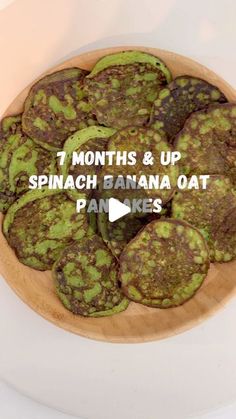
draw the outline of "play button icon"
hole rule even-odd
[[[108,217],[110,222],[113,222],[119,219],[127,214],[131,212],[131,211],[130,207],[122,203],[117,199],[113,198],[110,198],[109,201],[109,213]]]

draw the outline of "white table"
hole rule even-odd
[[[193,415],[203,418],[236,418],[236,335],[235,331],[236,301],[231,301],[224,310],[209,320],[188,332],[167,340],[139,345],[114,345],[90,341],[59,329],[44,320],[22,303],[8,287],[2,279],[0,285],[0,377],[23,393],[45,404],[88,419],[156,419],[157,415],[163,419],[181,419]],[[213,69],[236,87],[236,58],[235,54],[236,32],[236,4],[234,0],[144,0],[39,0],[17,0],[0,12],[0,42],[1,64],[0,90],[1,94],[0,115],[21,89],[46,69],[59,62],[82,51],[113,45],[144,45],[167,49],[190,56]],[[47,409],[19,395],[4,384],[0,385],[0,414],[4,419],[67,418],[68,416]],[[221,406],[220,410],[209,413],[209,409],[216,409]],[[155,414],[152,406],[156,406]]]

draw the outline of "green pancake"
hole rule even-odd
[[[104,213],[98,213],[98,230],[102,237],[102,238],[115,257],[118,258],[126,245],[143,227],[147,223],[146,218],[131,217],[127,215],[116,221],[111,223],[108,219],[108,214]]]
[[[106,126],[119,129],[129,125],[135,125],[142,126],[147,123],[150,115],[152,104],[157,97],[159,90],[171,80],[171,76],[170,72],[166,66],[159,58],[141,51],[125,51],[106,56],[99,60],[91,72],[86,78],[86,90],[88,97],[90,103],[99,123]]]
[[[210,177],[206,190],[189,190],[179,191],[174,197],[172,203],[172,217],[186,221],[198,228],[202,233],[207,241],[210,252],[211,261],[224,262],[228,262],[236,257],[236,230],[235,226],[236,216],[236,193],[229,179],[223,176],[219,176],[215,175]]]
[[[39,270],[45,270],[50,269],[64,247],[74,241],[78,240],[84,236],[88,230],[87,217],[85,212],[76,213],[75,203],[68,198],[65,193],[57,190],[42,189],[29,191],[13,204],[9,209],[4,219],[3,226],[3,232],[7,239],[9,244],[14,250],[19,260],[26,265]],[[80,196],[84,199],[84,194]]]
[[[170,200],[173,194],[179,172],[178,171],[178,165],[173,165],[163,166],[160,162],[160,153],[163,151],[170,151],[172,150],[171,146],[167,142],[164,135],[159,133],[154,130],[140,127],[126,127],[111,136],[106,147],[108,151],[117,151],[126,152],[135,151],[136,153],[136,164],[132,166],[125,166],[113,165],[102,169],[101,173],[101,177],[105,175],[112,175],[114,179],[118,178],[120,176],[124,176],[125,180],[127,172],[131,176],[138,176],[140,180],[140,176],[144,175],[147,177],[151,175],[159,175],[162,180],[164,175],[168,175],[170,180],[171,185],[171,189],[146,189],[142,188],[133,190],[131,189],[111,189],[105,190],[104,188],[103,194],[107,196],[111,195],[112,196],[123,201],[126,199],[145,199],[150,198],[154,199],[158,198],[162,200],[163,205]],[[152,152],[153,160],[153,165],[144,165],[143,162],[144,155],[147,151]]]
[[[98,317],[109,316],[120,312],[126,309],[129,303],[121,291],[119,286],[118,279],[117,262],[103,242],[100,237],[95,235],[90,238],[86,237],[69,247],[65,248],[56,262],[53,267],[53,274],[55,281],[57,294],[64,306],[75,314],[91,317]]]
[[[207,274],[209,267],[209,258],[208,251],[205,240],[199,231],[187,223],[170,219],[154,221],[147,225],[126,247],[122,253],[120,259],[120,271],[119,275],[122,285],[122,289],[126,296],[136,302],[153,307],[166,308],[177,306],[182,304],[193,296],[202,283]]]
[[[88,103],[86,96],[83,89],[84,79],[88,72],[78,68],[68,68],[46,76],[33,85],[25,102],[22,123],[24,132],[37,143],[43,147],[50,150],[58,150],[63,148],[63,143],[70,134],[75,131],[96,123],[94,117],[91,112],[91,107]]]
[[[236,183],[236,104],[230,104],[212,105],[206,110],[195,112],[186,122],[184,127],[176,138],[175,145],[175,149],[181,152],[181,157],[180,164],[182,173],[189,174],[219,174],[228,176],[235,185]]]
[[[114,222],[109,221],[107,213],[98,213],[97,218],[98,230],[98,234],[100,234],[103,240],[116,258],[119,259],[120,255],[124,249],[127,244],[135,237],[137,233],[149,223],[154,220],[161,218],[166,218],[170,212],[169,201],[167,206],[163,207],[159,215],[156,213],[146,214],[142,217],[132,214],[128,214]]]
[[[101,151],[105,150],[107,144],[108,138],[116,132],[113,129],[96,126],[92,126],[76,132],[66,140],[63,150],[65,151],[66,157],[63,165],[58,168],[65,178],[69,175],[72,175],[74,179],[80,175],[89,176],[98,175],[99,171],[99,166],[91,165],[93,166],[83,165],[85,166],[77,165],[71,166],[72,156],[73,152],[86,152],[93,151],[91,152]],[[76,189],[74,190],[67,190],[68,195],[71,199],[76,200],[80,192]],[[89,197],[92,193],[92,189],[84,189],[81,191]]]
[[[186,120],[190,115],[191,113],[205,108],[210,104],[216,102],[222,103],[227,101],[226,97],[223,94],[217,87],[201,79],[188,76],[179,76],[174,80],[165,88],[160,91],[157,98],[154,103],[153,106],[149,125],[153,128],[158,130],[162,129],[166,134],[170,142],[172,142],[177,134],[183,127]]]
[[[234,199],[232,199],[232,195],[228,194],[227,196],[221,204],[218,210],[218,207],[215,212],[215,216],[216,220],[213,226],[211,236],[212,234],[212,240],[214,251],[214,260],[218,262],[227,262],[231,260],[236,258],[236,199],[234,193]]]
[[[5,212],[14,201],[24,192],[28,190],[29,178],[31,175],[56,174],[56,160],[52,153],[43,149],[37,145],[28,137],[22,132],[21,123],[21,115],[6,117],[1,121],[0,132],[0,211]]]

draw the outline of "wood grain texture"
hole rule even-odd
[[[17,295],[36,312],[59,327],[88,338],[112,342],[124,343],[143,342],[165,338],[191,328],[211,315],[222,307],[228,299],[236,294],[236,261],[223,264],[212,264],[208,275],[203,285],[193,298],[183,305],[177,308],[167,309],[154,309],[131,303],[126,311],[112,317],[97,319],[91,319],[73,315],[63,307],[55,294],[50,272],[40,272],[25,266],[18,261],[13,251],[8,245],[2,233],[0,233],[0,272]],[[203,66],[187,58],[168,51],[134,46],[136,47],[119,47],[92,51],[73,58],[56,67],[49,70],[47,74],[57,70],[73,66],[78,66],[85,69],[91,69],[98,59],[104,55],[123,50],[134,49],[142,50],[158,56],[165,61],[174,76],[186,74],[203,78],[219,87],[231,102],[236,100],[236,92],[231,86],[214,73]],[[6,111],[5,115],[22,112],[23,104],[30,87],[29,85],[24,91],[20,93]],[[3,216],[0,214],[0,222],[2,223]]]

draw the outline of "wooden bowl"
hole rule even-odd
[[[212,264],[207,277],[202,286],[193,298],[178,308],[166,309],[152,309],[132,302],[125,312],[107,318],[91,319],[74,315],[65,309],[55,294],[50,272],[40,272],[25,266],[18,261],[13,251],[8,245],[2,233],[0,233],[0,272],[11,287],[21,299],[39,314],[56,325],[74,333],[90,338],[104,341],[129,343],[134,342],[142,342],[160,339],[179,333],[192,327],[207,318],[223,306],[228,299],[235,294],[236,286],[236,261],[223,264]],[[91,69],[98,59],[105,55],[123,50],[134,49],[142,50],[158,56],[168,65],[174,77],[186,74],[202,78],[219,87],[230,101],[236,100],[236,91],[227,83],[211,71],[188,58],[167,51],[142,47],[118,47],[106,49],[97,50],[75,57],[52,69],[47,74],[67,67],[78,66],[85,69]],[[29,85],[24,91],[20,93],[6,111],[4,115],[22,112],[23,104],[30,87]],[[1,223],[3,217],[0,215]]]

